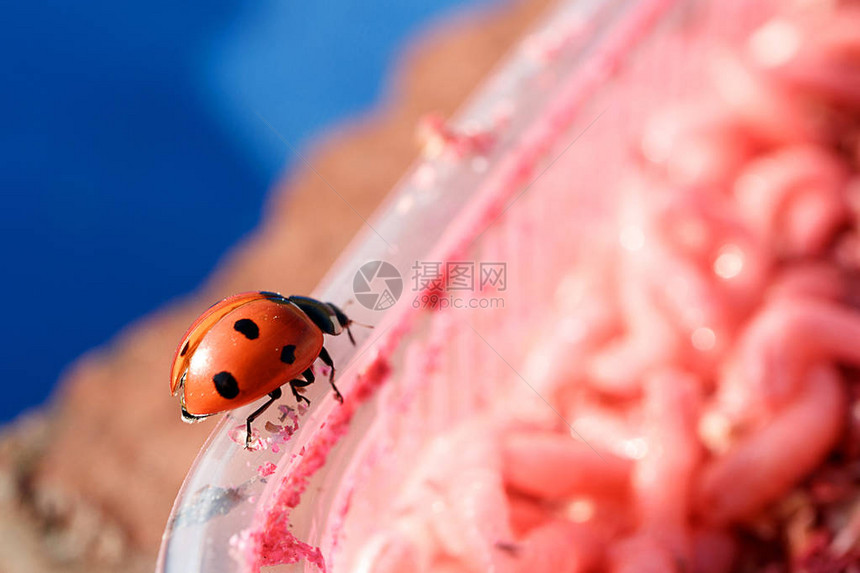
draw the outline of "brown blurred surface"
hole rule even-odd
[[[363,223],[353,210],[368,218],[418,154],[414,136],[417,120],[428,111],[450,115],[550,2],[546,0],[527,0],[448,19],[411,41],[391,81],[387,96],[372,112],[331,132],[303,154],[349,204],[340,199],[307,167],[299,167],[272,192],[261,227],[226,256],[203,289],[124,329],[110,344],[79,359],[62,379],[61,388],[49,407],[22,418],[0,432],[0,573],[152,571],[160,538],[174,498],[186,472],[214,422],[190,426],[180,422],[177,402],[168,395],[167,373],[176,343],[191,320],[213,301],[234,291],[262,289],[301,293],[310,291]]]

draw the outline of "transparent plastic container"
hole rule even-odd
[[[689,52],[676,50],[691,22],[708,23],[696,33],[722,37],[742,34],[758,23],[768,7],[714,8],[713,3],[658,0],[572,0],[561,3],[508,57],[451,124],[451,132],[438,153],[419,162],[398,185],[384,205],[312,295],[342,305],[353,298],[356,271],[368,261],[385,261],[398,268],[404,289],[395,306],[381,312],[353,303],[346,310],[355,321],[375,325],[373,330],[355,327],[356,348],[341,336],[326,343],[338,367],[338,385],[346,397],[346,406],[337,405],[326,383],[310,386],[311,409],[299,416],[295,431],[280,429],[294,422],[275,406],[255,423],[266,442],[258,451],[244,451],[237,429],[257,403],[225,415],[196,460],[179,494],[163,539],[157,570],[168,573],[247,571],[261,564],[243,554],[243,540],[262,527],[289,479],[299,500],[288,512],[289,530],[295,539],[318,549],[329,571],[342,571],[334,554],[356,552],[342,532],[349,530],[347,505],[370,507],[387,493],[370,482],[379,469],[367,460],[397,451],[402,465],[408,465],[409,444],[398,443],[400,434],[416,437],[415,425],[423,427],[427,438],[451,422],[490,407],[488,396],[498,391],[521,392],[524,411],[541,403],[537,391],[520,381],[529,370],[527,353],[546,336],[558,335],[543,328],[557,310],[551,302],[564,283],[566,267],[606,246],[589,240],[613,210],[616,186],[629,159],[628,143],[655,104],[700,87],[701,72],[697,70],[698,43],[691,40]],[[416,262],[446,263],[454,261],[505,262],[508,284],[480,297],[504,295],[504,308],[468,310],[458,315],[426,309],[432,290],[414,288]],[[410,368],[430,354],[441,356],[432,387],[410,385]],[[317,571],[317,566],[306,560],[274,566],[266,571]],[[562,198],[550,184],[566,177],[571,182]],[[556,207],[578,205],[565,225]],[[513,323],[525,342],[511,349]],[[561,171],[550,169],[563,154],[565,166]],[[347,424],[342,435],[331,430],[336,424]],[[558,265],[559,252],[565,253],[565,267]],[[295,407],[287,396],[279,404]]]

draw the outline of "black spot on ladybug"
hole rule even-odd
[[[296,345],[287,345],[282,348],[280,359],[283,362],[292,365],[295,361],[295,355]]]
[[[213,376],[213,381],[218,394],[227,399],[232,399],[238,396],[239,392],[238,383],[231,373],[226,371],[222,371]]]
[[[248,339],[253,340],[259,337],[259,328],[253,320],[245,318],[236,321],[234,325],[234,329],[242,334]]]
[[[189,341],[186,341],[186,342],[183,346],[180,352],[180,356],[182,357],[185,356],[189,348]]]

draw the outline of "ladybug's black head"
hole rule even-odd
[[[350,326],[353,322],[341,309],[332,303],[327,303],[331,308],[338,323],[342,328],[346,330],[349,338],[353,345],[356,344],[353,336],[351,332]]]
[[[332,303],[328,302],[322,302],[312,298],[294,295],[286,299],[300,308],[320,329],[323,333],[331,335],[340,335],[345,329],[352,344],[355,345],[356,343],[351,331],[350,326],[356,323],[345,314],[339,307]]]

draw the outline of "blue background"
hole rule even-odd
[[[105,342],[124,325],[199,285],[225,250],[256,225],[267,190],[289,164],[288,149],[255,114],[263,116],[295,147],[325,125],[369,107],[379,95],[387,73],[409,34],[455,6],[491,2],[496,0],[415,0],[300,2],[287,0],[221,1],[217,0],[100,2],[85,0],[74,2],[14,2],[4,7],[0,28],[0,184],[4,201],[0,214],[3,274],[0,286],[3,302],[1,423],[46,400],[63,368],[84,351]]]

